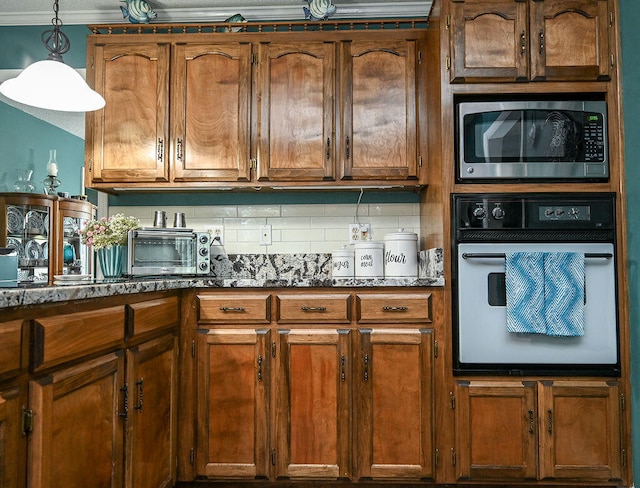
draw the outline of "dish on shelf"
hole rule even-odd
[[[54,280],[61,282],[83,282],[91,278],[93,276],[89,274],[68,274],[64,275],[54,275]]]
[[[40,245],[36,240],[31,240],[27,242],[24,250],[27,258],[32,259],[37,259],[41,257],[42,250]]]
[[[49,216],[50,215],[46,214],[43,220],[43,226],[42,231],[43,235],[48,235],[49,227]]]
[[[64,217],[63,222],[63,229],[65,237],[71,237],[77,235],[80,229],[79,224],[76,218],[70,217]]]
[[[25,257],[25,251],[23,246],[20,240],[12,237],[8,237],[7,241],[7,245],[6,247],[13,249],[15,249],[19,257]]]
[[[44,214],[36,210],[32,210],[26,213],[25,220],[25,232],[32,234],[43,234],[44,224]]]
[[[9,234],[22,234],[24,229],[24,217],[19,207],[8,207],[7,214],[7,229]]]
[[[48,259],[48,242],[46,241],[42,243],[41,248],[40,258],[43,259]]]

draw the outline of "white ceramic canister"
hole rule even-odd
[[[384,239],[384,272],[386,278],[417,278],[418,274],[418,265],[417,234],[410,232],[404,232],[404,229],[399,229],[399,231],[394,233],[385,234]]]
[[[332,252],[332,277],[335,279],[345,279],[354,277],[354,250],[344,248]]]
[[[384,246],[382,242],[374,241],[367,241],[354,244],[355,256],[355,278],[384,278],[383,250]]]

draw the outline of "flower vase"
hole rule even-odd
[[[122,245],[115,245],[112,246],[101,248],[96,251],[102,273],[105,279],[112,279],[122,277],[124,259],[126,252],[126,246]]]

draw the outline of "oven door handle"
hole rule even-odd
[[[483,258],[487,258],[506,259],[506,254],[504,253],[462,253],[462,259]],[[596,258],[609,259],[613,258],[613,254],[609,253],[585,253],[585,258]]]

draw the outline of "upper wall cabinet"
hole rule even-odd
[[[450,13],[447,17],[445,27],[449,31],[450,53],[447,63],[451,82],[550,81],[596,81],[609,79],[613,61],[610,52],[610,27],[612,16],[608,0],[449,0]]]
[[[169,71],[170,45],[150,41],[125,44],[98,44],[94,46],[95,79],[94,88],[104,96],[107,103],[103,109],[87,114],[86,161],[90,175],[89,184],[107,182],[112,183],[169,182],[168,154],[169,140]]]
[[[88,36],[88,79],[105,98],[106,108],[87,114],[86,165],[85,186],[99,189],[130,188],[166,188],[267,187],[381,185],[424,185],[421,162],[426,159],[426,142],[420,143],[420,132],[427,132],[418,114],[426,112],[425,100],[421,58],[426,30],[395,27],[322,31],[309,30],[292,32],[229,32],[130,35],[110,34],[116,26],[109,26],[109,33]]]
[[[258,155],[258,180],[293,181],[335,181],[334,149],[335,125],[335,75],[336,47],[334,42],[264,42],[259,44],[258,67]]]

